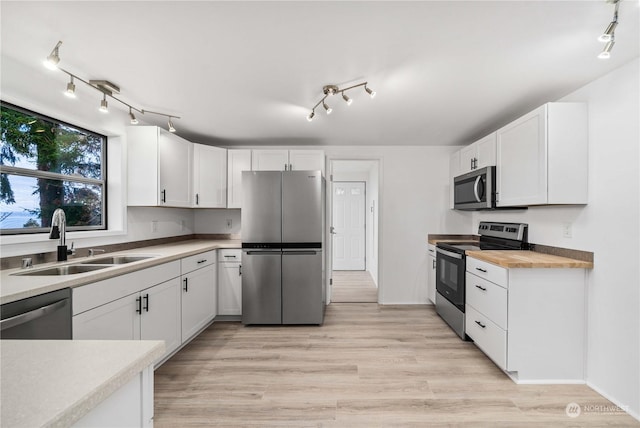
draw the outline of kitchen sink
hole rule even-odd
[[[152,256],[111,256],[109,257],[102,257],[93,259],[89,259],[80,263],[83,265],[116,265],[125,264],[129,263],[149,259],[154,257]]]
[[[102,265],[93,265],[71,264],[73,265],[59,266],[36,270],[29,270],[15,273],[11,275],[24,276],[55,276],[70,275],[84,273],[102,269],[109,267],[108,265],[100,266]]]

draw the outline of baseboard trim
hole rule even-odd
[[[628,414],[636,420],[640,421],[640,414],[635,412],[631,410],[629,405],[622,404],[618,400],[614,398],[609,394],[605,392],[600,388],[596,386],[591,382],[587,381],[586,383],[589,387],[602,396],[617,406],[624,410]]]

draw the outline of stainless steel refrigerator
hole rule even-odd
[[[322,324],[324,316],[325,296],[323,248],[324,226],[324,179],[319,171],[246,171],[242,173],[243,199],[241,213],[243,258],[242,263],[242,324]]]

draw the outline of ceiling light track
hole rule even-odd
[[[117,85],[107,80],[86,80],[58,66],[60,60],[59,51],[62,41],[59,41],[44,62],[46,67],[53,70],[59,70],[68,75],[70,79],[64,94],[71,98],[76,98],[76,87],[74,80],[79,81],[96,90],[102,93],[103,97],[100,103],[99,112],[108,113],[108,107],[107,96],[129,108],[130,123],[134,125],[139,123],[133,111],[142,114],[151,114],[166,117],[168,121],[167,125],[170,132],[177,132],[171,119],[180,119],[179,116],[137,108],[114,95],[120,93],[120,87]]]
[[[609,3],[613,3],[615,5],[613,19],[608,25],[603,33],[598,37],[598,41],[606,44],[602,52],[598,56],[598,58],[603,59],[609,59],[611,55],[610,53],[615,43],[615,30],[618,24],[618,15],[619,5],[622,0],[605,0]]]
[[[336,85],[324,85],[323,90],[324,96],[316,103],[307,117],[307,121],[312,121],[315,116],[315,111],[321,104],[328,115],[334,110],[326,103],[326,99],[330,96],[340,94],[349,107],[352,104],[353,100],[344,92],[362,86],[372,99],[377,94],[367,86],[368,82],[364,82],[344,88],[340,88]]]

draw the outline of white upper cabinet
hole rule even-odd
[[[252,157],[251,150],[245,149],[228,149],[227,154],[227,208],[241,208],[242,200],[242,171],[251,171],[252,161]]]
[[[554,204],[586,204],[588,197],[588,142],[587,105],[582,103],[548,103],[514,121],[497,131],[497,139],[496,198],[498,207]]]
[[[289,154],[288,150],[252,150],[252,170],[257,171],[263,171],[274,170],[278,171],[288,169],[289,159]]]
[[[460,150],[460,175],[483,167],[496,165],[496,134],[495,132]]]
[[[225,149],[199,144],[194,144],[193,157],[193,195],[192,206],[196,208],[225,208],[227,205],[227,150]]]
[[[324,151],[320,150],[289,150],[289,170],[320,170],[324,176],[325,165]]]
[[[324,151],[320,150],[252,150],[252,170],[257,171],[274,170],[278,171],[297,170],[320,170],[324,176]]]
[[[193,144],[160,128],[153,126],[138,126],[128,128],[127,133],[128,173],[128,206],[148,206],[191,207],[192,156]]]

